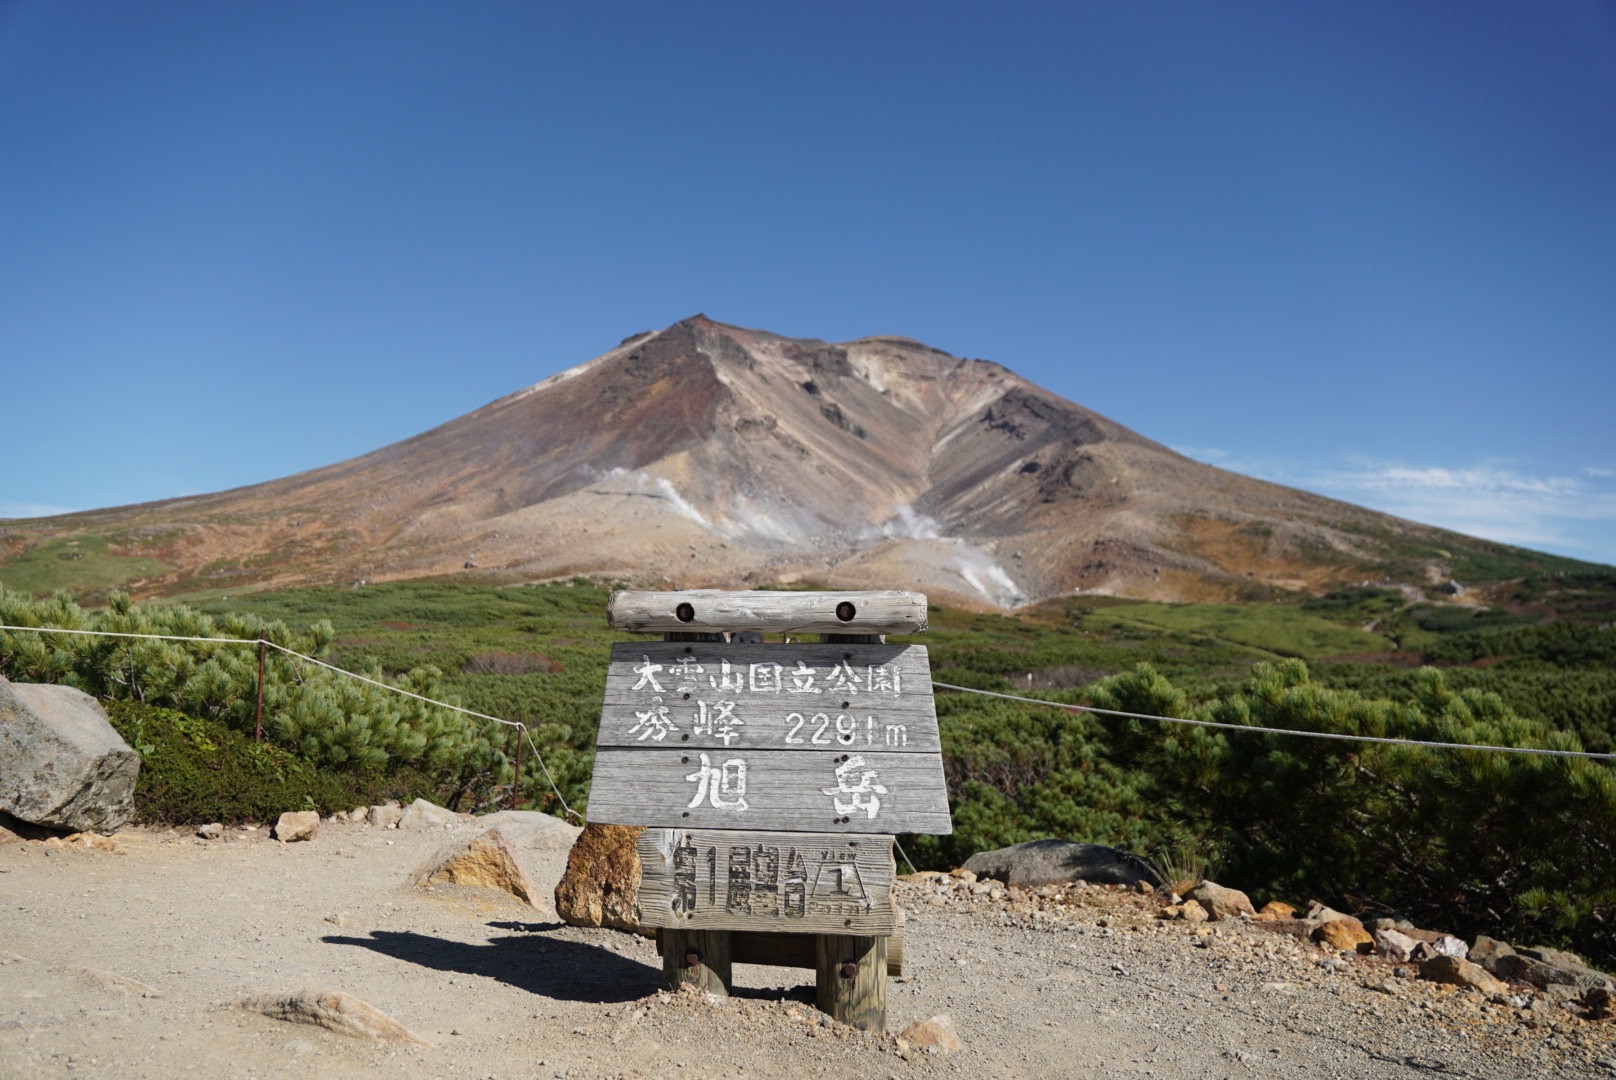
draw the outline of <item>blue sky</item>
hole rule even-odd
[[[234,487],[337,461],[415,433],[606,350],[624,336],[693,315],[830,340],[897,332],[964,356],[986,357],[1200,459],[1454,528],[1596,561],[1616,561],[1616,4],[1569,0],[1486,3],[722,4],[94,3],[0,1],[0,405],[10,452],[0,483],[0,515],[89,508]]]

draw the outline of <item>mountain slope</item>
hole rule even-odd
[[[126,587],[143,596],[473,572],[514,579],[590,573],[679,588],[811,582],[840,587],[917,587],[956,603],[1011,607],[1079,589],[1158,599],[1250,598],[1276,588],[1315,591],[1372,577],[1435,583],[1457,573],[1472,580],[1576,564],[1450,533],[1197,463],[989,362],[957,358],[908,339],[882,336],[834,345],[728,326],[698,316],[626,342],[593,360],[412,438],[325,468],[222,493],[8,524],[0,533],[0,582],[19,584],[67,573],[86,543],[108,553],[96,565],[130,566]]]

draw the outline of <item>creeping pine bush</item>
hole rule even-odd
[[[106,701],[127,701],[159,707],[250,735],[254,728],[258,677],[258,650],[253,643],[261,634],[271,642],[316,658],[326,655],[334,638],[331,626],[323,620],[300,632],[250,615],[209,616],[182,605],[142,605],[114,593],[107,608],[88,614],[63,593],[41,601],[0,587],[0,623],[37,629],[0,632],[0,673],[15,681],[60,683],[76,687]],[[478,804],[496,787],[511,782],[513,772],[502,749],[508,736],[500,726],[393,693],[271,649],[267,653],[263,694],[264,733],[273,743],[319,769],[376,774],[407,768],[432,774],[438,781],[438,796],[448,805]],[[431,665],[413,669],[396,680],[388,679],[373,659],[359,664],[359,674],[429,697],[450,701],[438,686],[443,674]],[[190,637],[201,641],[163,641],[50,633],[50,627]]]
[[[234,730],[220,721],[187,716],[173,710],[126,700],[112,703],[108,710],[111,723],[143,759],[135,792],[136,822],[158,824],[271,822],[285,810],[313,809],[325,814],[394,799],[407,801],[417,795],[434,795],[436,786],[431,777],[407,766],[338,771],[316,768],[297,755],[269,742],[255,742],[250,734]]]
[[[1222,875],[1258,900],[1322,901],[1351,910],[1399,910],[1426,927],[1529,944],[1550,942],[1616,963],[1616,768],[1604,761],[1319,739],[1090,715],[944,695],[938,706],[957,834],[947,838],[912,838],[922,863],[955,863],[971,850],[1052,836],[1172,853],[1187,846],[1216,853]],[[1114,710],[1250,726],[1471,744],[1579,750],[1577,736],[1515,715],[1495,693],[1451,689],[1440,670],[1423,669],[1410,699],[1393,702],[1317,685],[1302,661],[1257,665],[1241,690],[1197,704],[1147,664],[1078,691],[1086,703]]]

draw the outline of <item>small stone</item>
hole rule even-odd
[[[962,1049],[963,1045],[948,1014],[937,1014],[927,1019],[911,1023],[900,1032],[898,1037],[915,1046],[933,1048],[947,1055]]]
[[[1418,942],[1397,930],[1384,928],[1375,930],[1373,934],[1374,952],[1396,963],[1403,963],[1409,961],[1413,955]]]
[[[369,813],[369,807],[358,807],[351,810],[348,815],[349,820],[354,823],[361,823],[365,821]]]
[[[196,835],[201,838],[207,840],[212,840],[221,839],[224,835],[224,826],[220,823],[209,823],[198,827],[196,831]]]
[[[1254,915],[1255,911],[1247,895],[1241,891],[1219,885],[1211,881],[1203,881],[1190,892],[1190,898],[1206,910],[1212,919],[1219,920],[1237,917],[1241,914]]]
[[[385,1013],[360,999],[339,991],[327,990],[312,990],[289,995],[268,995],[248,997],[235,1002],[235,1007],[289,1022],[314,1024],[341,1033],[385,1041],[400,1041],[431,1045]]]
[[[965,869],[957,868],[950,872],[950,876],[955,878],[968,885],[974,885],[978,880],[978,875],[973,871]]]
[[[1495,975],[1497,962],[1503,956],[1514,955],[1514,950],[1509,944],[1481,934],[1470,948],[1468,958]]]
[[[1196,901],[1191,899],[1185,901],[1180,907],[1178,917],[1182,920],[1194,924],[1209,922],[1210,916],[1206,908]]]
[[[1440,955],[1421,963],[1420,968],[1420,978],[1427,981],[1475,989],[1485,995],[1508,993],[1508,987],[1476,964],[1464,959],[1452,956]]]
[[[370,806],[367,817],[369,824],[375,827],[395,827],[405,813],[396,801],[390,801],[381,805]]]
[[[1316,920],[1320,923],[1345,919],[1353,917],[1335,910],[1317,901],[1313,901],[1310,906],[1305,918],[1312,920]],[[1352,920],[1357,923],[1356,919]]]
[[[1288,904],[1277,901],[1268,901],[1258,912],[1258,916],[1267,916],[1274,919],[1289,919],[1295,916],[1296,908]]]
[[[97,987],[127,994],[134,994],[146,998],[161,998],[161,993],[152,987],[133,979],[110,972],[74,965],[64,965],[54,970],[77,976],[83,981]]]
[[[273,837],[281,842],[312,841],[317,837],[321,820],[317,811],[309,810],[282,813],[273,829]]]
[[[1397,981],[1380,978],[1367,980],[1364,984],[1366,989],[1391,996],[1398,996],[1399,992]]]
[[[438,806],[423,798],[418,798],[406,809],[398,822],[398,829],[422,829],[452,824],[459,820],[454,812]]]

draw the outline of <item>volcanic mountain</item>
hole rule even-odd
[[[962,359],[905,338],[883,336],[832,344],[728,326],[697,315],[658,332],[636,335],[598,357],[412,438],[329,467],[225,492],[9,524],[0,534],[0,555],[11,562],[43,544],[103,543],[146,569],[121,587],[146,596],[469,574],[508,582],[585,575],[658,587],[751,587],[798,583],[844,588],[913,587],[953,603],[1005,609],[1078,590],[1157,599],[1256,598],[1277,589],[1315,592],[1372,577],[1435,583],[1484,562],[1513,567],[1532,555],[1200,464],[987,361]]]

